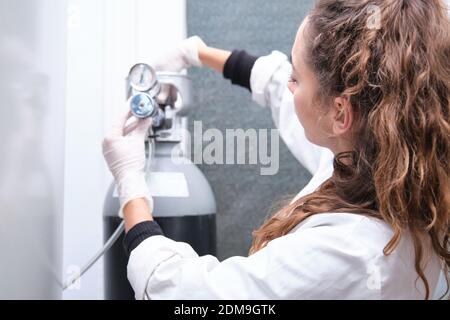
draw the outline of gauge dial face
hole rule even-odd
[[[150,66],[146,64],[140,63],[132,67],[129,74],[129,80],[131,85],[135,90],[140,91],[147,91],[151,89],[156,83],[156,74],[154,70]]]
[[[146,118],[152,116],[154,116],[157,110],[157,107],[155,102],[149,95],[144,93],[141,93],[134,96],[130,99],[130,108],[133,114],[134,115],[139,118]]]

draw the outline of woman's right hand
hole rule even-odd
[[[201,67],[203,65],[201,59],[200,61],[199,52],[200,50],[207,47],[201,38],[197,36],[193,36],[189,38],[184,40],[175,48],[169,51],[162,55],[152,63],[152,65],[156,71],[162,71],[179,72],[185,69],[187,69],[193,66]]]

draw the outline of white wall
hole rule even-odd
[[[61,286],[64,170],[64,123],[66,44],[65,17],[67,0],[0,0],[0,181],[0,279],[0,299],[60,299],[62,295]]]
[[[105,131],[119,108],[123,108],[124,98],[124,79],[130,67],[136,62],[147,61],[159,55],[161,51],[174,46],[186,36],[185,1],[181,0],[164,1],[160,0],[69,0],[69,16],[67,89],[66,132],[65,196],[64,239],[64,269],[66,278],[83,265],[101,246],[103,241],[102,208],[106,190],[112,179],[101,154],[101,142]],[[99,261],[80,281],[64,293],[64,299],[103,299],[103,261]]]

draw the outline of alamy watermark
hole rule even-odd
[[[367,28],[373,30],[377,30],[381,29],[381,10],[379,6],[375,5],[369,5],[367,8],[367,12],[369,16],[367,20]]]
[[[81,288],[81,270],[80,266],[76,265],[69,265],[66,269],[67,281],[65,285],[68,287],[64,289],[73,290],[80,290]]]
[[[379,265],[375,262],[371,261],[367,268],[366,273],[367,271],[368,277],[366,283],[368,289],[371,290],[381,290],[381,269]]]
[[[202,121],[194,121],[193,134],[186,132],[184,134],[187,141],[188,150],[184,150],[184,158],[188,159],[197,165],[260,165],[260,175],[274,175],[278,173],[279,167],[279,133],[278,129],[226,129],[225,132],[215,128],[211,128],[204,131]],[[179,157],[179,148],[174,148],[172,152],[172,162],[178,163],[183,161],[183,157]]]

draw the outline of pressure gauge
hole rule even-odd
[[[143,63],[135,64],[131,69],[129,73],[129,79],[131,87],[136,90],[142,92],[148,91],[157,85],[156,73],[153,68],[148,65]]]
[[[140,93],[131,97],[129,101],[131,111],[135,117],[143,119],[144,118],[153,117],[157,115],[159,106],[151,96],[146,93]]]

